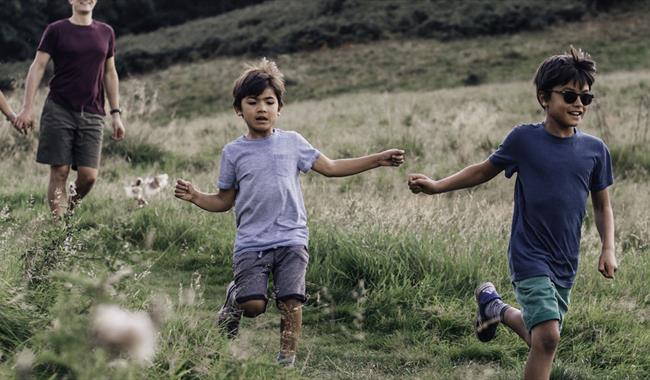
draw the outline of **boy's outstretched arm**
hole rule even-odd
[[[492,164],[488,159],[483,162],[469,166],[454,174],[438,181],[433,180],[422,174],[409,174],[408,183],[410,190],[414,193],[437,194],[475,186],[488,181],[496,176],[502,169]]]
[[[219,189],[218,193],[203,193],[194,188],[191,182],[180,179],[176,183],[174,196],[178,198],[192,203],[205,210],[213,212],[224,212],[230,210],[234,203],[236,191],[235,189]]]
[[[606,278],[613,278],[618,268],[615,254],[614,231],[614,220],[613,213],[609,197],[608,189],[606,188],[596,192],[592,192],[592,199],[595,223],[601,238],[602,247],[598,267],[599,272]]]
[[[328,177],[340,177],[353,175],[364,171],[382,166],[400,166],[404,161],[404,151],[397,149],[390,149],[390,150],[357,158],[331,160],[322,154],[319,157],[314,163],[312,169],[321,174]]]

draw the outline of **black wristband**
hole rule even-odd
[[[117,108],[113,109],[111,109],[110,112],[111,115],[115,113],[119,113],[121,116],[122,112],[121,109]]]

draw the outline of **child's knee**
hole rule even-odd
[[[285,299],[287,300],[282,300],[277,302],[277,305],[280,311],[284,313],[296,311],[301,309],[303,305],[302,301],[295,299]]]
[[[264,313],[266,308],[266,300],[256,299],[254,300],[250,300],[242,303],[237,306],[242,310],[244,316],[252,318]]]
[[[553,352],[557,349],[560,339],[559,323],[555,320],[550,320],[542,323],[534,327],[531,336],[531,346],[542,350],[545,352]]]

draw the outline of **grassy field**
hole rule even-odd
[[[501,328],[495,341],[481,345],[473,335],[473,288],[484,279],[494,281],[508,302],[514,302],[506,261],[514,181],[499,177],[479,188],[436,197],[412,196],[405,185],[407,172],[423,172],[438,178],[488,156],[514,124],[543,119],[527,80],[535,66],[530,62],[527,73],[522,66],[510,74],[488,71],[495,82],[512,75],[515,81],[427,91],[414,81],[429,74],[416,72],[406,91],[347,83],[354,93],[332,90],[312,95],[319,98],[297,102],[304,80],[297,81],[278,127],[298,131],[329,157],[340,158],[397,146],[407,150],[407,162],[402,168],[377,170],[346,179],[327,179],[311,172],[302,179],[311,232],[308,300],[297,368],[283,372],[273,363],[278,344],[279,317],[274,304],[257,320],[245,320],[241,336],[230,343],[212,325],[229,279],[234,226],[233,214],[210,214],[174,199],[170,189],[153,198],[144,209],[125,197],[123,188],[137,177],[165,172],[172,178],[192,179],[201,189],[213,189],[221,147],[245,131],[231,111],[208,114],[198,106],[196,116],[157,123],[151,113],[170,108],[170,79],[181,77],[179,68],[124,83],[128,139],[120,145],[106,141],[100,181],[66,226],[51,225],[43,198],[48,169],[33,162],[36,137],[21,138],[4,128],[0,131],[0,295],[0,378],[20,377],[30,372],[40,378],[190,379],[239,378],[371,378],[508,379],[520,377],[528,349],[514,334]],[[605,281],[596,270],[600,241],[589,209],[583,231],[581,265],[552,378],[557,379],[645,379],[650,371],[650,297],[646,288],[650,267],[650,194],[649,71],[635,70],[612,72],[613,61],[625,69],[624,59],[609,54],[595,88],[597,99],[582,129],[605,139],[613,154],[617,181],[611,190],[617,228],[616,237],[620,271],[615,281]],[[157,355],[149,368],[116,359],[106,350],[94,349],[88,330],[92,305],[109,301],[138,311],[161,306],[168,315],[160,330]],[[535,42],[515,43],[516,37],[478,39],[468,51],[477,66],[483,48],[505,44],[537,57],[550,52]],[[299,63],[326,57],[327,52],[278,59],[291,78],[320,78],[314,65],[306,72]],[[401,48],[400,44],[336,51],[351,63],[358,53]],[[187,67],[183,75],[212,77],[207,64]],[[112,275],[126,266],[134,273],[118,282]],[[230,64],[232,72],[240,68],[239,60],[215,61]],[[635,60],[647,52],[637,46]],[[453,52],[453,45],[434,45]],[[422,41],[409,46],[433,46]],[[18,92],[9,101],[18,104]]]

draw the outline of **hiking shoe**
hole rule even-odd
[[[295,364],[295,358],[296,360],[295,354],[293,355],[286,355],[281,352],[278,352],[277,357],[277,362],[281,367],[288,368],[294,368]]]
[[[237,336],[242,313],[242,311],[236,308],[235,301],[235,284],[233,280],[228,286],[226,294],[226,299],[218,314],[217,324],[226,334],[229,339],[233,339]]]
[[[491,340],[495,337],[497,328],[500,321],[500,315],[486,315],[486,306],[495,300],[501,300],[501,296],[497,292],[494,286],[491,282],[485,282],[475,289],[475,297],[478,307],[475,323],[475,329],[478,339],[483,342],[487,342]]]

